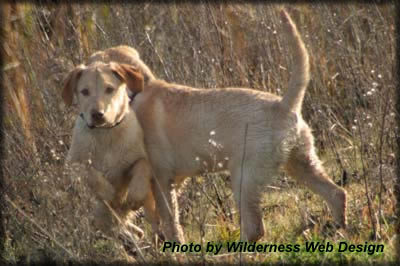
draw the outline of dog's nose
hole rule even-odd
[[[103,120],[104,116],[104,112],[103,112],[96,110],[92,110],[91,115],[93,119],[99,121],[99,120]]]

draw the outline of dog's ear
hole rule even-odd
[[[110,66],[114,74],[116,74],[121,80],[125,82],[130,91],[134,94],[140,93],[143,90],[144,86],[144,78],[142,73],[135,67],[131,65],[125,64],[120,64],[112,62],[111,61]]]
[[[67,106],[71,106],[72,105],[74,92],[76,91],[77,84],[82,72],[85,68],[85,66],[83,65],[79,65],[73,70],[68,74],[64,80],[64,87],[62,93],[62,97],[64,101]]]

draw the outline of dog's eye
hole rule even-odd
[[[89,94],[89,90],[86,88],[85,88],[81,90],[81,94],[85,96],[88,96]]]
[[[113,93],[114,92],[114,88],[112,87],[107,87],[106,89],[106,93],[109,94]]]

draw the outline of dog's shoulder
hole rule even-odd
[[[130,46],[126,45],[120,45],[118,46],[109,48],[103,51],[106,53],[111,54],[115,53],[122,54],[128,55],[127,56],[139,59],[140,57],[140,56],[137,50]]]
[[[104,50],[95,52],[90,56],[86,62],[86,64],[90,64],[96,61],[101,61],[107,63],[111,61],[123,62],[130,63],[136,60],[140,60],[140,58],[139,54],[136,49],[133,48],[129,46],[123,45],[119,45],[121,46],[111,47]]]
[[[125,45],[119,45],[121,46],[111,47],[106,49],[102,51],[98,51],[92,54],[86,61],[86,65],[89,65],[95,62],[100,62],[107,63],[114,62],[132,65],[136,67],[144,75],[145,83],[146,83],[150,80],[154,80],[155,76],[146,64],[142,60],[137,50],[132,47]]]

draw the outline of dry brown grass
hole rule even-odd
[[[127,44],[137,48],[143,59],[158,77],[174,82],[200,87],[245,86],[281,94],[285,91],[291,58],[281,38],[276,5],[250,4],[149,4],[39,6],[27,3],[4,9],[6,37],[2,49],[5,61],[3,72],[5,89],[4,120],[4,156],[2,166],[5,179],[4,223],[6,231],[4,259],[9,262],[45,260],[49,258],[62,261],[69,260],[140,260],[129,237],[107,238],[91,228],[89,213],[93,203],[83,181],[85,177],[64,169],[63,164],[70,141],[75,112],[64,107],[59,99],[64,75],[94,51],[121,44]],[[336,241],[344,239],[352,243],[376,241],[386,244],[383,256],[358,255],[327,258],[348,261],[354,259],[366,262],[394,259],[393,243],[396,217],[394,190],[396,140],[398,129],[395,123],[394,46],[394,5],[307,5],[289,6],[289,11],[303,36],[311,55],[312,77],[305,99],[303,114],[314,130],[320,156],[325,162],[330,175],[336,182],[344,182],[349,195],[349,229],[345,232],[327,234],[324,226],[331,218],[328,208],[317,196],[300,187],[284,176],[269,189],[263,204],[267,232],[262,241],[270,243],[293,243],[314,239]],[[187,240],[197,242],[239,240],[238,216],[233,204],[228,177],[219,175],[208,178],[192,178],[180,198],[181,214]],[[238,262],[240,254],[228,254],[221,256],[163,253],[152,244],[150,227],[139,213],[135,223],[146,231],[146,237],[138,242],[146,261],[157,262],[175,260],[183,262]],[[241,259],[258,262],[275,262],[314,261],[308,255],[295,258],[291,254],[269,253],[244,255]],[[317,256],[314,260],[325,260],[324,256]]]

